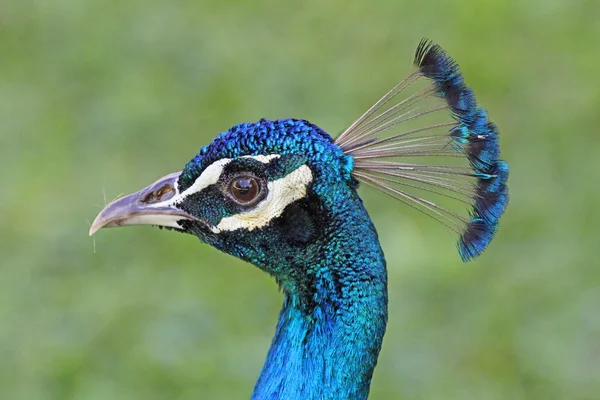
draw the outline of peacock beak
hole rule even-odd
[[[177,208],[175,199],[179,194],[177,190],[176,182],[181,172],[177,172],[165,176],[149,186],[137,192],[118,199],[109,204],[98,214],[90,228],[89,235],[91,236],[102,228],[136,225],[155,225],[181,229],[180,221],[185,220],[199,221],[195,217]]]

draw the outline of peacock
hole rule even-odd
[[[309,121],[296,119],[266,120],[236,125],[217,136],[194,156],[180,172],[169,174],[142,190],[112,202],[101,211],[90,228],[90,236],[101,228],[131,225],[152,225],[197,236],[201,241],[258,267],[273,276],[285,296],[272,342],[251,399],[366,399],[386,328],[388,295],[386,262],[376,230],[357,191],[361,182],[439,221],[459,236],[457,247],[464,262],[478,256],[491,242],[508,201],[508,164],[500,159],[498,130],[466,84],[456,62],[439,46],[424,38],[417,46],[414,71],[402,80],[335,139]]]

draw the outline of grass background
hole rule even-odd
[[[468,82],[500,128],[503,157],[511,164],[511,202],[498,234],[488,251],[474,263],[462,264],[454,248],[455,239],[446,229],[421,215],[367,189],[360,189],[380,233],[390,273],[390,323],[372,385],[372,399],[599,399],[600,387],[600,313],[599,222],[600,86],[597,82],[600,58],[600,3],[594,0],[401,1],[352,2],[182,1],[4,0],[0,8],[0,398],[15,400],[54,399],[248,399],[269,346],[282,297],[273,281],[253,267],[198,243],[196,238],[143,227],[103,231],[93,240],[87,236],[88,225],[107,199],[136,190],[168,172],[179,170],[210,139],[233,124],[260,118],[304,117],[333,133],[342,130],[410,69],[414,50],[423,35],[438,41],[458,60]]]

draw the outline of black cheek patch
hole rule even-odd
[[[293,244],[303,245],[309,242],[315,235],[316,224],[309,212],[299,201],[288,206],[285,210],[279,222],[282,234],[288,243]]]
[[[327,225],[327,216],[318,198],[314,194],[299,200],[287,206],[281,216],[273,221],[273,225],[280,234],[281,239],[293,246],[304,246],[308,244],[319,242],[321,240]]]

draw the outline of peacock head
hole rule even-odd
[[[328,268],[339,267],[347,272],[348,257],[363,260],[378,245],[375,230],[356,193],[358,181],[375,188],[437,220],[459,235],[458,249],[463,260],[467,261],[479,255],[492,240],[508,201],[508,164],[500,159],[498,128],[490,121],[486,110],[479,106],[471,89],[467,87],[456,63],[438,46],[424,39],[417,48],[415,59],[417,70],[399,83],[355,122],[335,139],[318,127],[304,120],[261,120],[255,123],[237,125],[219,135],[190,161],[181,172],[168,175],[143,190],[112,202],[98,215],[90,230],[91,235],[101,228],[128,225],[153,225],[195,235],[208,244],[256,265],[272,274],[283,284],[297,285],[309,275],[305,267],[324,265]],[[428,199],[431,195],[456,202],[461,210],[454,210]],[[434,124],[410,126],[428,116],[437,118]],[[419,82],[427,85],[406,97],[400,96]]]
[[[345,153],[325,131],[307,121],[290,119],[273,121],[263,120],[257,122],[237,125],[219,135],[190,161],[181,172],[169,174],[142,190],[119,199],[108,205],[97,217],[90,230],[91,235],[101,228],[131,225],[153,225],[194,235],[202,241],[230,254],[250,262],[271,273],[281,281],[293,280],[294,266],[309,263],[320,254],[331,224],[330,215],[355,192],[357,182],[352,176],[353,158]]]

